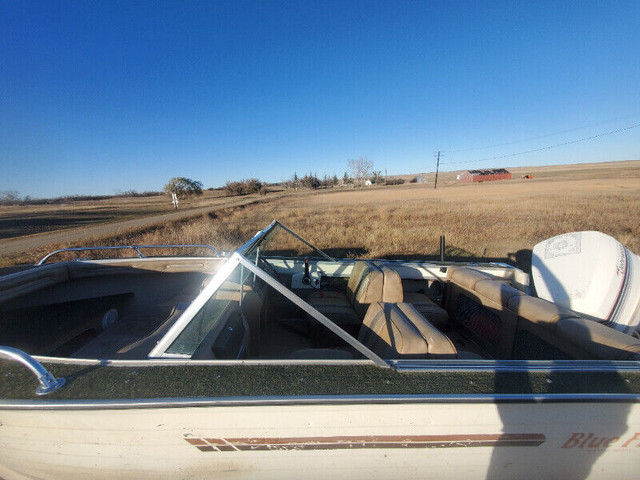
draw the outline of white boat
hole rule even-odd
[[[637,478],[640,461],[640,342],[635,331],[637,258],[625,249],[616,259],[621,278],[609,299],[613,307],[594,311],[576,311],[571,294],[553,302],[540,297],[556,294],[566,279],[558,278],[556,259],[570,254],[581,265],[594,237],[593,232],[577,233],[581,248],[550,239],[551,247],[534,249],[534,277],[541,296],[535,296],[527,273],[505,264],[333,259],[276,221],[232,254],[209,257],[159,257],[51,262],[0,278],[0,404],[0,477],[7,479],[103,479],[298,478],[398,479],[407,478]],[[592,297],[601,267],[593,267],[589,293]]]

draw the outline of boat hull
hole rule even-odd
[[[640,405],[622,402],[471,402],[389,401],[375,403],[354,399],[353,403],[292,402],[288,404],[216,405],[173,408],[153,405],[142,408],[104,408],[99,405],[84,408],[0,409],[0,474],[3,478],[62,479],[113,479],[286,478],[323,479],[329,476],[352,479],[425,478],[636,478],[640,462]]]

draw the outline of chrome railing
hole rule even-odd
[[[54,391],[63,386],[67,381],[63,378],[57,378],[47,370],[36,360],[28,354],[18,349],[4,346],[0,346],[0,357],[4,357],[19,362],[31,370],[36,376],[40,385],[36,390],[36,395],[45,395]]]
[[[210,245],[188,244],[182,245],[139,245],[117,246],[78,247],[68,248],[56,250],[48,254],[35,264],[39,266],[44,265],[49,258],[55,255],[65,252],[92,251],[117,250],[123,250],[127,249],[132,250],[137,254],[139,258],[148,258],[139,249],[180,248],[202,248],[212,250],[216,256],[221,256],[221,253],[216,249]]]

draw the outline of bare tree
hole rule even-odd
[[[373,181],[376,185],[380,185],[384,183],[385,182],[385,178],[382,175],[381,171],[379,170],[372,172]]]
[[[356,187],[363,187],[365,182],[371,174],[372,169],[374,164],[373,161],[370,161],[364,157],[360,157],[356,159],[348,159],[348,166]]]
[[[0,191],[0,203],[8,205],[13,204],[20,202],[21,199],[19,191],[11,190],[9,191]]]

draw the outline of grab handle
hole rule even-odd
[[[54,391],[63,386],[67,381],[63,378],[57,378],[53,375],[31,356],[21,350],[12,347],[0,346],[0,356],[5,357],[9,359],[18,361],[31,370],[36,376],[40,385],[36,390],[36,395],[45,395]]]

